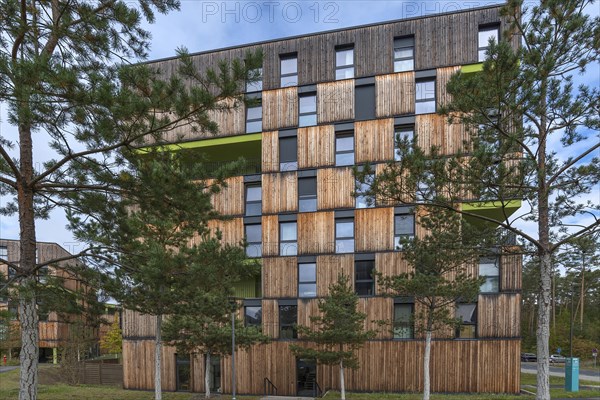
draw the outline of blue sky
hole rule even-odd
[[[284,37],[390,20],[420,16],[485,6],[502,2],[496,1],[364,1],[356,0],[330,1],[215,1],[181,0],[181,11],[163,15],[158,15],[154,24],[145,26],[152,34],[149,59],[154,59],[173,56],[177,47],[185,47],[191,52],[201,51]],[[50,220],[37,222],[38,240],[56,242],[73,251],[77,246],[69,231],[65,228],[66,222],[62,211],[55,211]],[[0,216],[0,238],[18,238],[18,218]],[[595,86],[600,85],[600,70],[597,64],[584,75],[576,77],[576,81]],[[16,137],[15,129],[6,122],[5,107],[0,103],[0,135],[10,139]],[[38,163],[51,157],[49,149],[40,144],[35,147],[34,154]],[[588,198],[593,202],[600,203],[600,189],[596,189]],[[598,3],[589,12],[598,16]],[[534,225],[522,223],[529,232]],[[554,143],[556,149],[560,149],[560,143]],[[560,156],[567,156],[562,151]]]

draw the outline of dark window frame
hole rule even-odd
[[[374,208],[376,205],[376,200],[374,195],[359,195],[357,194],[355,198],[355,208],[358,209]],[[360,186],[360,191],[367,190],[371,188],[376,175],[374,173],[372,174],[365,175],[365,182],[360,182],[357,180],[355,181],[355,185]],[[371,182],[367,182],[368,179]]]
[[[245,185],[245,192],[244,205],[245,209],[244,214],[246,216],[258,216],[262,215],[262,187],[261,183],[249,183]],[[248,191],[252,188],[259,188],[260,190],[260,199],[258,200],[253,200],[249,201],[248,198]],[[258,205],[256,204],[260,205],[260,209],[261,211],[257,214],[250,214],[248,213],[249,205]]]
[[[414,302],[408,302],[394,301],[393,308],[394,306],[393,313],[394,316],[393,321],[393,332],[392,332],[394,340],[406,340],[415,339],[415,329],[414,318],[415,306]],[[408,326],[404,325],[400,326],[399,325],[396,319],[396,306],[406,306],[410,307],[410,318],[408,322]],[[397,335],[397,329],[408,329],[409,331],[408,337]]]
[[[334,227],[335,249],[335,254],[350,254],[354,253],[355,249],[355,228],[356,230],[355,221],[355,217],[339,217],[334,219]],[[352,236],[338,236],[338,226],[337,228],[338,223],[348,223],[352,222],[353,226],[352,227]],[[338,241],[347,241],[352,239],[352,250],[342,252],[338,250],[342,247],[338,245]]]
[[[298,127],[317,126],[317,91],[312,92],[302,93],[298,95]],[[315,100],[315,107],[314,111],[306,112],[302,112],[301,107],[301,98],[308,98],[313,96]],[[301,123],[302,117],[306,117],[309,116],[314,116],[314,124],[307,124]]]
[[[261,258],[262,256],[262,224],[260,223],[246,223],[248,224],[244,224],[244,236],[246,240],[247,243],[246,252],[247,257],[252,258]],[[252,242],[248,241],[247,228],[247,227],[251,226],[256,226],[260,227],[261,237],[261,238],[260,242]],[[260,250],[258,255],[249,255],[249,249],[253,248],[257,248]]]
[[[484,44],[480,43],[480,37],[479,37],[482,32],[486,32],[496,30],[496,43],[500,42],[500,34],[501,36],[500,27],[500,23],[495,23],[491,24],[479,25],[478,30],[477,47],[478,45],[477,54],[477,58],[479,63],[485,61],[485,53],[489,48],[489,41]],[[483,50],[483,60],[481,57],[481,53]]]
[[[415,54],[416,50],[415,41],[415,35],[408,35],[410,36],[398,37],[394,38],[393,51],[393,72],[406,72],[415,70]],[[408,60],[412,61],[412,69],[396,69],[396,62],[404,61],[408,61]],[[412,57],[396,57],[396,51],[403,49],[412,49]],[[403,43],[408,43],[412,38],[412,43],[407,45]]]
[[[298,183],[298,212],[312,212],[317,211],[318,198],[317,181],[317,177],[298,177],[297,181]],[[302,194],[301,188],[305,185],[301,185],[301,182],[305,182],[310,180],[314,182],[314,190],[315,188],[314,194]],[[303,204],[302,201],[308,201],[306,200],[314,201],[314,207],[310,207],[310,209],[304,209],[300,206]]]
[[[351,79],[355,78],[356,57],[355,56],[355,48],[354,44],[348,44],[335,47],[335,79],[336,81],[340,80]],[[344,65],[338,65],[337,60],[337,56],[338,52],[347,51],[352,50],[352,63]],[[352,70],[352,76],[348,77],[338,78],[338,71],[342,71],[345,70]]]
[[[350,131],[343,131],[335,134],[335,138],[334,145],[335,143],[334,156],[334,160],[335,166],[349,166],[355,164],[355,154],[356,148],[354,130]],[[338,151],[338,139],[346,138],[351,137],[353,145],[352,150],[348,150]],[[353,156],[353,160],[352,164],[338,164],[337,159],[337,155],[352,154]]]
[[[0,258],[5,260],[8,261],[8,247],[6,246],[0,246]]]
[[[253,82],[250,82],[246,81],[245,86],[245,92],[248,93],[254,93],[261,92],[263,89],[263,67],[259,67],[251,70],[249,70],[249,74],[252,75],[257,74],[261,78]],[[252,87],[255,86],[257,87]]]
[[[495,294],[501,291],[500,283],[501,269],[501,258],[498,254],[497,256],[486,256],[480,257],[478,265],[478,277],[485,277],[486,281],[481,285],[480,289],[480,293],[485,294]],[[486,259],[493,259],[495,265],[497,269],[497,275],[482,275],[481,270],[482,260]],[[481,290],[487,284],[489,280],[493,280],[496,279],[495,290]],[[490,264],[489,262],[484,264]]]
[[[355,290],[356,294],[360,297],[373,297],[376,295],[375,288],[375,272],[376,268],[374,259],[355,259],[354,266],[355,279],[354,280],[355,286]],[[370,263],[371,269],[371,279],[357,279],[358,274],[357,272],[358,266],[362,263],[366,263]],[[357,288],[359,283],[363,284],[366,283],[371,283],[371,292],[373,293],[367,294],[363,294],[359,293]]]
[[[254,326],[259,328],[262,329],[262,304],[258,305],[254,305],[246,304],[244,306],[244,325],[245,327],[249,327]],[[257,323],[253,322],[249,322],[249,319],[247,311],[250,308],[259,308],[261,311],[260,321]]]
[[[317,266],[316,262],[300,262],[296,265],[298,265],[298,297],[301,298],[316,298],[317,296]],[[301,266],[305,266],[303,265],[314,265],[315,269],[314,280],[306,281],[301,280],[301,276],[300,272]],[[301,293],[300,286],[302,285],[314,285],[314,296],[303,296]]]
[[[279,221],[279,257],[292,256],[297,256],[298,252],[298,225],[297,221]],[[287,224],[294,224],[296,228],[295,232],[295,240],[283,240],[282,237],[283,232],[282,226]],[[289,254],[289,250],[286,250],[284,255],[284,247],[289,249],[291,247],[287,247],[293,244],[295,245],[295,250],[293,254]]]
[[[262,119],[263,121],[262,114],[262,101],[256,105],[248,107],[246,107],[245,131],[247,133],[257,133],[262,132]],[[249,111],[252,109],[257,109],[259,108],[260,110],[260,118],[249,118]],[[258,122],[260,122],[260,130],[249,130],[248,127],[251,123],[252,124]]]
[[[280,137],[278,142],[279,160],[279,166],[280,172],[295,171],[298,169],[298,145],[297,136],[288,136],[284,137]],[[295,156],[294,160],[289,160],[283,161],[281,157],[283,152],[282,149],[282,144],[287,143],[292,143],[293,140],[294,144],[295,151],[294,152]]]
[[[456,339],[478,339],[478,319],[477,321],[478,306],[477,302],[470,302],[468,303],[456,303],[456,310],[457,318],[459,317],[458,312],[460,306],[474,306],[474,309],[472,315],[474,317],[474,321],[465,322],[463,317],[463,321],[460,321],[460,325],[456,329]],[[463,327],[472,327],[472,336],[463,336]]]
[[[415,80],[415,115],[425,114],[429,114],[437,112],[437,82],[436,77],[429,77]],[[423,95],[429,93],[422,93],[428,91],[424,90],[419,91],[417,87],[421,84],[425,84],[433,82],[433,97],[428,97],[418,98],[419,94]],[[429,112],[417,112],[417,106],[419,103],[423,104],[430,103],[433,102],[434,106],[434,110]]]
[[[398,152],[399,146],[398,148],[399,139],[403,140],[407,136],[406,133],[410,132],[411,150],[414,148],[415,129],[415,125],[414,124],[410,125],[394,125],[394,150],[393,161],[401,161],[402,158],[398,156]]]
[[[414,212],[396,212],[394,215],[394,249],[397,251],[402,251],[401,243],[400,242],[402,238],[413,238],[414,240],[416,229],[416,220]],[[396,217],[412,217],[412,234],[404,233],[397,233],[398,228],[397,221]]]
[[[279,332],[279,339],[288,340],[293,340],[298,338],[298,332],[297,328],[298,322],[298,308],[297,304],[282,304],[281,301],[278,305]],[[295,308],[296,322],[292,323],[284,323],[281,317],[283,309],[288,309],[288,307],[291,311],[292,307],[294,310]],[[282,328],[287,328],[291,326],[292,337],[283,337],[282,333],[283,333],[284,329]]]
[[[282,54],[279,55],[280,63],[280,87],[282,88],[289,87],[298,86],[298,55],[295,51],[294,53]],[[282,73],[282,66],[284,60],[295,60],[296,67],[294,73]],[[285,85],[283,83],[284,78],[290,78],[293,77],[297,77],[294,85],[289,84]]]

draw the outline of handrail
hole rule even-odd
[[[322,397],[323,393],[322,389],[321,388],[316,379],[314,381],[314,397],[318,398]]]
[[[269,378],[265,377],[264,380],[264,396],[273,395],[277,396],[277,387],[271,382]]]

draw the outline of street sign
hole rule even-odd
[[[557,350],[557,354],[561,354],[561,350],[562,351],[560,347],[558,347]]]

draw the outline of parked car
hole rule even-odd
[[[521,353],[521,361],[524,362],[535,362],[537,361],[537,357],[536,354],[530,353]]]
[[[550,356],[550,363],[564,363],[566,362],[566,358],[565,357],[558,354],[554,354]]]

